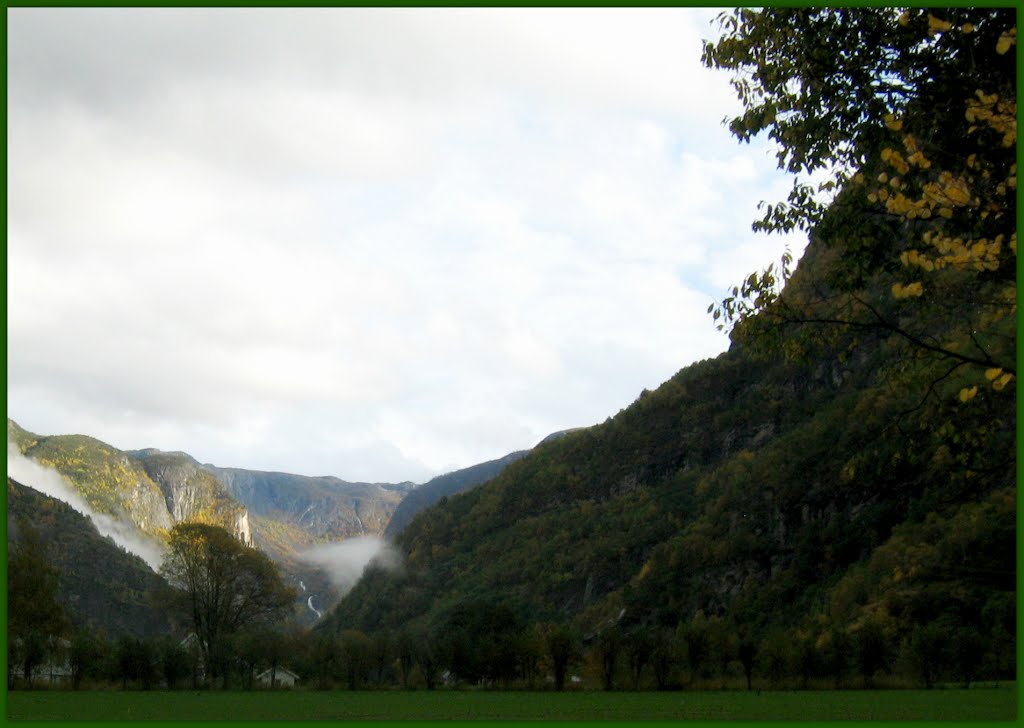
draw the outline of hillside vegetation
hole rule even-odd
[[[755,227],[766,231],[809,230],[811,241],[795,271],[787,254],[779,267],[752,274],[709,314],[732,331],[733,347],[720,357],[690,366],[606,422],[539,447],[480,488],[450,497],[418,515],[396,539],[406,559],[401,570],[371,569],[320,630],[408,631],[435,639],[444,663],[463,680],[525,678],[530,650],[512,636],[532,630],[540,644],[563,628],[583,639],[592,668],[610,688],[628,657],[636,681],[650,664],[658,685],[704,680],[736,670],[777,680],[819,676],[840,683],[852,672],[869,686],[879,673],[918,675],[929,687],[939,673],[969,682],[976,675],[1014,675],[1016,553],[1015,142],[1015,18],[1001,10],[908,11],[771,9],[723,14],[723,39],[705,50],[705,63],[737,72],[736,87],[747,110],[730,125],[740,140],[767,129],[780,144],[779,164],[795,172],[840,168],[818,189],[797,183],[788,201],[770,206]],[[841,55],[823,45],[839,28],[845,41]]]
[[[19,524],[22,520],[35,528],[48,547],[48,552],[59,573],[58,594],[73,627],[93,629],[108,636],[152,637],[170,633],[172,628],[171,618],[162,605],[166,584],[143,560],[100,535],[91,521],[63,502],[49,497],[7,478],[7,535],[9,548],[18,540]]]
[[[505,467],[526,455],[529,451],[516,451],[501,458],[489,461],[438,476],[408,492],[395,509],[384,531],[385,538],[394,539],[411,521],[417,513],[444,498],[471,489],[497,476]]]

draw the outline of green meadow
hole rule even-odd
[[[366,691],[255,691],[221,692],[199,691],[14,691],[7,694],[7,717],[11,720],[268,720],[541,720],[813,720],[996,720],[1013,721],[1018,713],[1015,685],[995,688],[916,690],[640,692]]]

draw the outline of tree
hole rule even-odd
[[[604,690],[609,691],[613,689],[618,659],[624,645],[624,637],[621,629],[616,625],[611,625],[601,630],[597,635],[594,641],[593,652],[598,668]]]
[[[830,274],[826,281],[789,279],[791,258],[747,277],[721,304],[708,309],[742,341],[763,344],[781,343],[794,352],[829,327],[833,337],[872,330],[894,336],[911,354],[947,367],[936,376],[941,381],[963,367],[973,375],[959,393],[964,402],[977,394],[979,383],[1001,392],[1015,377],[1016,249],[1016,61],[1016,17],[1014,8],[891,9],[893,8],[746,8],[720,16],[723,38],[704,47],[705,65],[734,71],[733,84],[745,110],[729,122],[732,133],[744,142],[764,131],[779,145],[778,166],[794,173],[824,177],[816,186],[797,178],[786,202],[768,205],[754,229],[773,233],[802,229],[829,251]]]
[[[654,634],[654,642],[651,660],[654,672],[656,685],[659,691],[668,688],[670,676],[678,658],[678,651],[674,632],[669,628],[657,628]]]
[[[104,639],[99,635],[87,627],[76,629],[71,639],[69,654],[69,662],[72,673],[72,688],[78,690],[81,686],[82,681],[86,676],[95,672],[100,665],[106,652],[107,646]]]
[[[548,627],[545,636],[545,643],[546,651],[551,663],[556,690],[561,691],[564,687],[569,664],[577,658],[579,650],[576,637],[572,630],[565,624],[557,624]]]
[[[905,646],[905,650],[911,665],[920,675],[927,689],[933,688],[936,678],[948,664],[949,658],[948,642],[950,629],[955,628],[955,623],[950,620],[943,619],[915,627]]]
[[[370,637],[358,630],[343,630],[340,635],[341,656],[348,689],[353,690],[359,688],[370,671],[373,664],[373,643]]]
[[[837,625],[833,625],[820,635],[816,643],[819,656],[819,663],[824,673],[833,678],[835,688],[839,688],[847,671],[850,658],[850,639],[846,631]]]
[[[122,683],[122,689],[127,689],[129,681],[137,683],[145,690],[150,690],[158,678],[156,657],[153,645],[147,641],[123,635],[117,642],[114,649],[113,674],[115,678],[120,678]]]
[[[706,619],[702,611],[698,612],[690,623],[681,623],[677,631],[678,637],[685,647],[687,661],[690,671],[690,679],[691,683],[706,672],[710,650],[710,643]]]
[[[739,641],[737,651],[738,658],[742,664],[748,691],[752,690],[752,679],[753,667],[758,654],[758,645],[750,636],[744,636]]]
[[[398,663],[402,688],[407,689],[409,685],[409,678],[411,674],[413,664],[414,646],[413,638],[406,627],[402,627],[395,638],[395,650],[397,662]]]
[[[54,640],[62,636],[69,626],[58,596],[59,572],[50,559],[47,548],[36,529],[20,518],[16,526],[17,538],[8,555],[7,593],[8,597],[8,667],[9,684],[13,681],[13,665],[19,666],[27,685],[31,687],[34,670],[46,657]]]
[[[243,544],[222,528],[202,523],[177,524],[171,531],[168,554],[160,570],[172,586],[180,590],[184,607],[191,616],[192,626],[201,648],[204,662],[211,678],[222,676],[226,681],[228,656],[225,650],[225,641],[243,627],[274,622],[284,615],[294,599],[294,591],[285,587],[275,566],[265,554]]]
[[[643,670],[651,659],[654,648],[654,639],[647,630],[639,629],[628,634],[625,640],[625,647],[629,665],[633,680],[633,689],[639,691]]]
[[[963,626],[956,630],[953,636],[952,643],[953,658],[958,675],[961,679],[963,688],[968,689],[983,661],[986,652],[984,641],[979,631],[975,627]]]
[[[521,632],[516,640],[515,651],[517,656],[519,673],[529,688],[534,688],[541,669],[541,662],[545,652],[545,636],[540,624],[534,623]]]
[[[167,688],[174,690],[180,681],[189,674],[190,662],[187,650],[176,640],[171,637],[162,641],[159,648],[159,658],[161,668]]]
[[[415,636],[412,650],[414,659],[424,680],[427,690],[433,690],[436,686],[441,667],[441,654],[435,637],[428,632],[422,631]]]
[[[254,684],[257,670],[261,662],[263,653],[262,644],[262,635],[254,630],[241,630],[234,638],[234,650],[241,672],[244,689],[251,690]]]

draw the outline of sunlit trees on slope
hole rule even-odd
[[[1016,256],[1016,16],[1013,8],[894,9],[890,8],[775,8],[720,15],[723,38],[704,47],[705,65],[730,70],[745,112],[728,123],[741,141],[765,131],[779,146],[778,165],[799,176],[786,201],[766,205],[754,229],[769,232],[807,230],[828,260],[828,278],[790,276],[791,258],[747,277],[724,301],[708,310],[741,341],[754,345],[779,345],[790,354],[802,354],[813,339],[856,343],[858,331],[872,330],[895,334],[908,358],[941,365],[931,382],[960,377],[953,394],[966,403],[983,388],[1002,392],[1015,378]]]

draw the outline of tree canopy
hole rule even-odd
[[[743,341],[783,343],[792,350],[801,348],[800,332],[820,337],[823,323],[842,332],[872,328],[899,335],[913,355],[948,363],[945,377],[964,366],[976,372],[959,393],[964,402],[976,395],[979,383],[1000,391],[1015,378],[1016,252],[1016,16],[1013,8],[894,9],[890,8],[774,8],[721,14],[722,39],[705,45],[704,64],[734,72],[733,84],[745,110],[729,122],[730,130],[743,142],[764,131],[778,144],[779,167],[799,175],[786,201],[763,205],[764,215],[752,227],[769,233],[804,229],[825,248],[830,265],[827,280],[789,280],[791,259],[750,275],[710,312]]]
[[[31,684],[33,671],[52,650],[55,640],[63,636],[68,627],[67,619],[58,598],[59,572],[52,562],[46,546],[36,529],[23,519],[17,522],[18,538],[9,554],[7,575],[8,615],[7,623],[9,680],[14,665],[20,667],[27,682]]]
[[[222,528],[202,523],[181,523],[172,528],[169,543],[169,553],[160,570],[170,584],[181,591],[184,606],[190,614],[194,632],[202,649],[204,658],[214,676],[225,657],[223,650],[227,639],[244,627],[272,622],[282,617],[295,597],[293,590],[285,587],[275,566],[265,554],[243,544]]]

